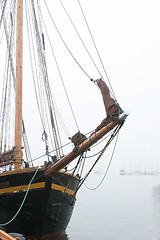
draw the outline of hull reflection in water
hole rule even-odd
[[[63,234],[62,234],[56,237],[51,239],[52,240],[69,240],[69,238],[67,234],[65,233]]]

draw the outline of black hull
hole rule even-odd
[[[11,222],[4,226],[7,232],[16,232],[22,234],[29,239],[46,239],[53,239],[54,236],[59,234],[65,231],[70,220],[74,206],[75,202],[75,198],[74,194],[78,186],[79,182],[78,178],[69,174],[63,172],[59,172],[45,179],[44,170],[39,170],[30,186],[28,193],[23,205],[22,204],[25,197],[27,191],[28,185],[34,174],[37,168],[30,170],[26,170],[13,174],[0,174],[0,224],[6,223],[13,219]],[[21,209],[15,219],[13,218],[19,209]]]

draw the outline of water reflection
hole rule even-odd
[[[65,232],[64,234],[58,236],[52,239],[53,240],[69,240],[68,236]]]
[[[160,185],[158,185],[154,187],[153,190],[153,198],[154,212],[156,216],[156,219],[157,217],[160,221]]]

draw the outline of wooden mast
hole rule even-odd
[[[23,48],[23,0],[17,0],[17,26],[16,45],[16,77],[15,96],[15,143],[14,162],[14,169],[20,169],[22,166],[22,72]]]

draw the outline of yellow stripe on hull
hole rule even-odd
[[[55,184],[52,183],[51,188],[55,190],[60,190],[58,191],[64,192],[71,195],[74,195],[75,191],[72,190],[68,188],[66,188],[63,186],[62,186]]]
[[[8,193],[12,193],[18,191],[26,191],[28,189],[28,185],[21,185],[22,186],[7,187],[9,188],[0,189],[0,194]],[[37,183],[34,183],[30,185],[30,189],[35,189],[44,188],[45,186],[45,182],[41,182]]]
[[[20,185],[22,186],[7,187],[9,188],[0,189],[0,194],[11,193],[19,191],[26,191],[28,189],[28,185]],[[75,191],[72,190],[64,187],[64,186],[59,185],[55,184],[52,183],[51,187],[52,189],[67,193],[67,194],[72,195],[74,195]],[[45,187],[45,182],[40,182],[38,183],[33,183],[30,185],[30,189],[29,190],[37,189],[41,189]]]

